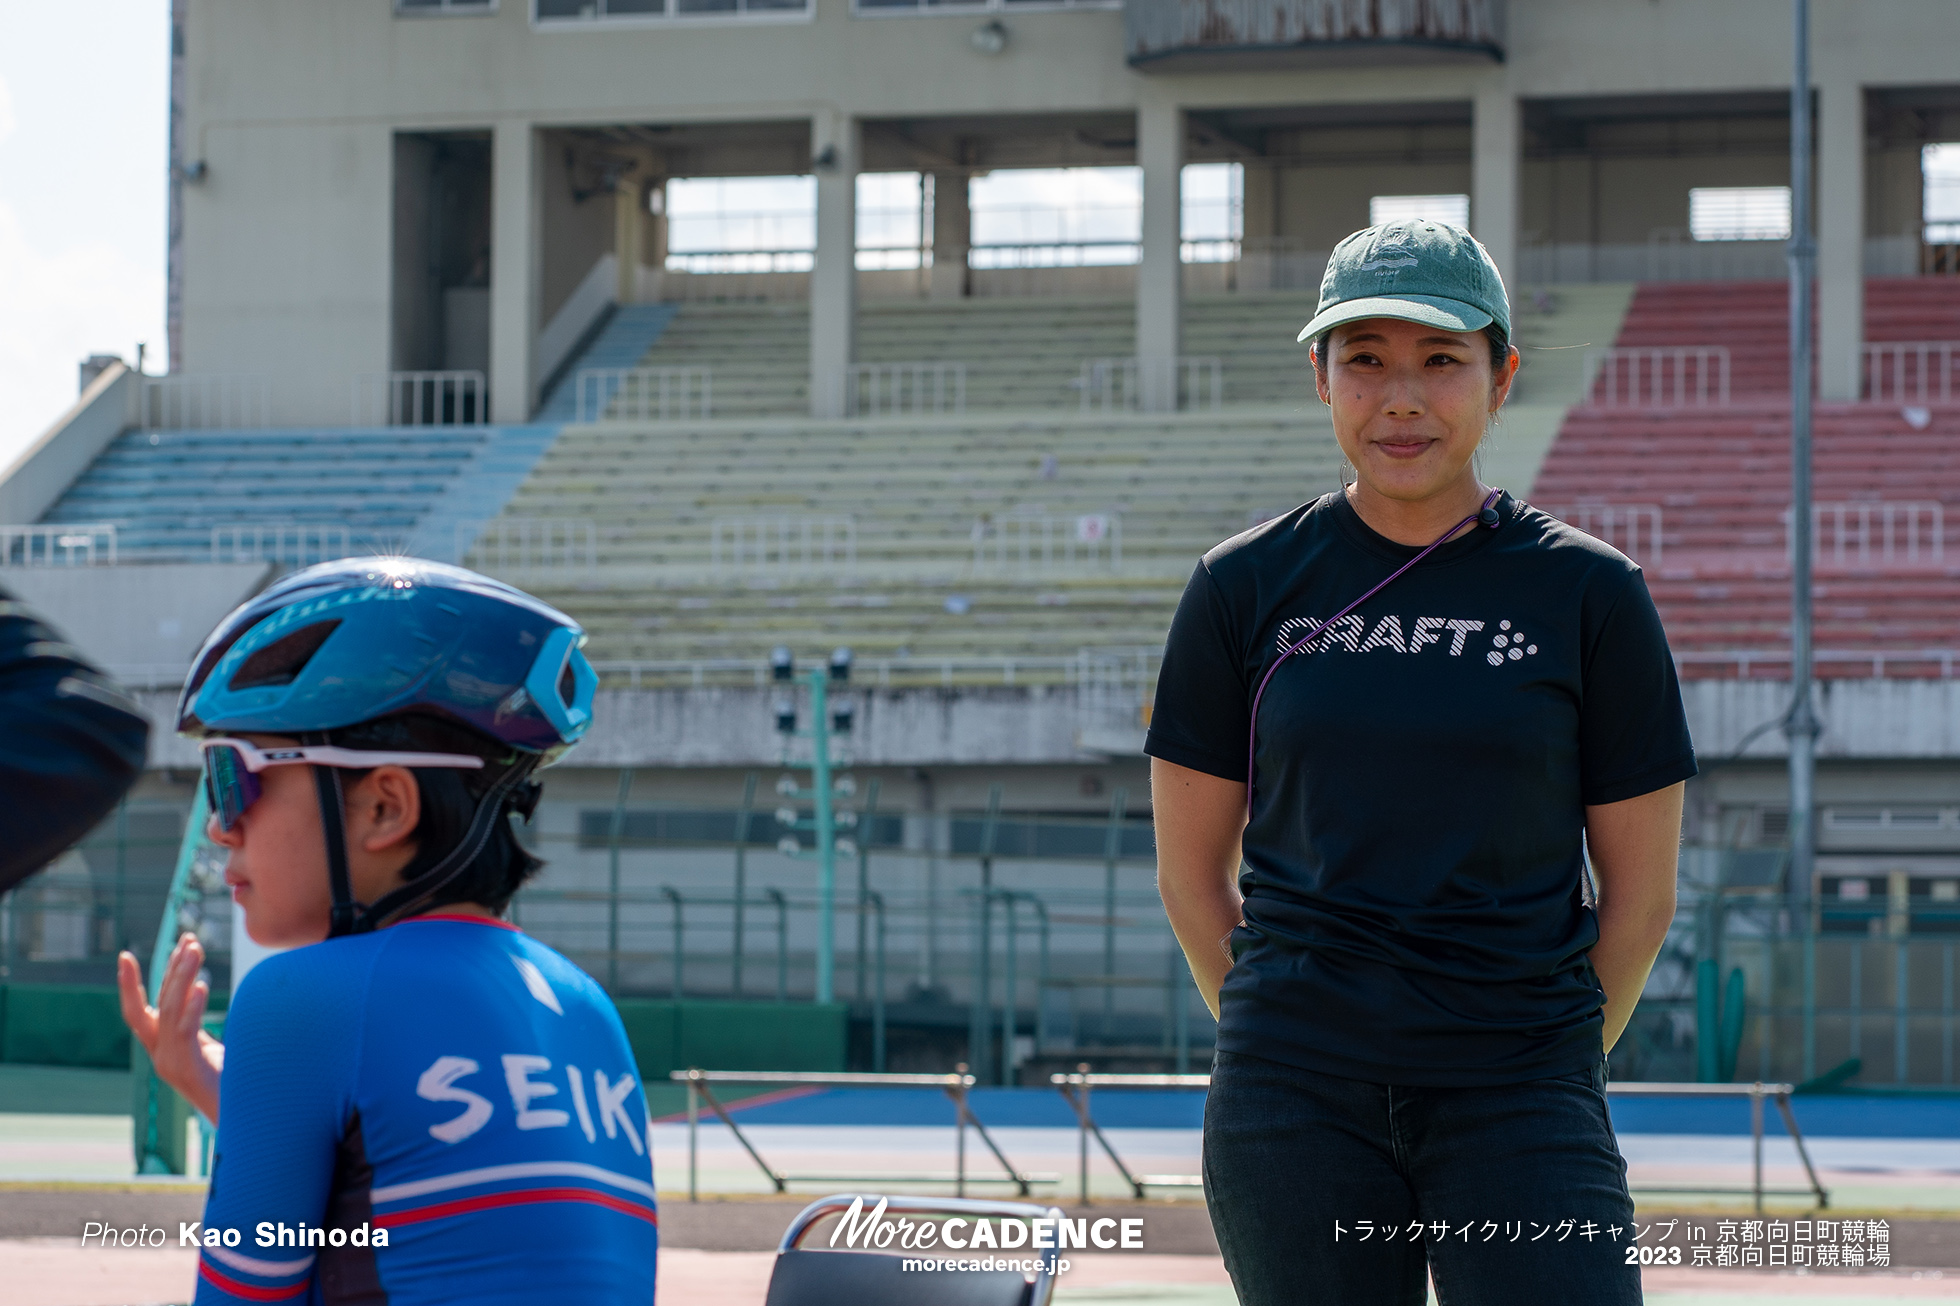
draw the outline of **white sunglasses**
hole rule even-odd
[[[199,741],[210,807],[225,832],[231,830],[249,807],[261,796],[262,788],[256,774],[270,767],[301,764],[365,770],[387,765],[431,768],[482,769],[485,765],[484,758],[470,755],[354,750],[333,746],[299,746],[262,749],[245,740],[231,737],[213,737]]]

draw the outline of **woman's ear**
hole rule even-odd
[[[1331,407],[1331,397],[1324,353],[1326,345],[1326,337],[1310,344],[1309,357],[1314,376],[1316,393],[1323,404]]]
[[[1496,413],[1506,401],[1521,367],[1521,354],[1517,347],[1509,346],[1504,366],[1498,374],[1494,376],[1489,409],[1492,414]]]
[[[404,767],[389,765],[372,770],[348,794],[347,807],[350,842],[371,854],[413,849],[420,821],[421,792],[413,774]]]

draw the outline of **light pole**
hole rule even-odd
[[[834,1002],[836,863],[838,854],[856,855],[855,840],[838,838],[839,827],[855,828],[856,812],[838,812],[834,799],[854,794],[856,782],[847,776],[833,779],[833,772],[851,766],[848,755],[832,756],[832,739],[849,737],[854,727],[854,710],[849,700],[841,700],[833,707],[828,700],[830,687],[848,685],[852,660],[851,650],[841,647],[832,652],[828,667],[797,674],[791,650],[779,646],[771,654],[772,677],[780,685],[803,684],[810,692],[811,728],[799,731],[795,699],[779,697],[773,706],[777,729],[784,736],[783,765],[811,771],[809,787],[799,786],[795,775],[785,773],[775,788],[780,798],[812,801],[814,817],[806,822],[793,807],[778,808],[778,822],[787,831],[777,846],[784,855],[817,860],[819,871],[819,921],[817,949],[816,1001],[823,1003]],[[799,738],[811,740],[810,761],[791,761],[791,740]],[[814,849],[803,850],[794,832],[807,829],[814,832]]]

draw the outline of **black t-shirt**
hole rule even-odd
[[[1442,547],[1287,660],[1272,677],[1259,708],[1256,781],[1240,876],[1245,918],[1222,994],[1218,1047],[1348,1078],[1407,1085],[1498,1085],[1584,1070],[1600,1058],[1603,995],[1586,955],[1599,938],[1595,914],[1582,900],[1582,809],[1666,788],[1697,771],[1671,655],[1640,570],[1614,549],[1505,495],[1498,529],[1475,528]],[[1419,552],[1377,535],[1336,492],[1216,546],[1194,572],[1171,625],[1145,752],[1172,763],[1240,782],[1246,778],[1250,710],[1256,687],[1283,650]]]

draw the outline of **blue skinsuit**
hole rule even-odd
[[[503,922],[435,913],[371,934],[333,940],[266,959],[243,982],[228,1015],[216,1162],[205,1215],[196,1302],[431,1303],[651,1303],[654,1293],[657,1227],[646,1103],[622,1025],[606,994],[572,963]],[[347,1231],[342,1246],[320,1245],[323,1231]]]

